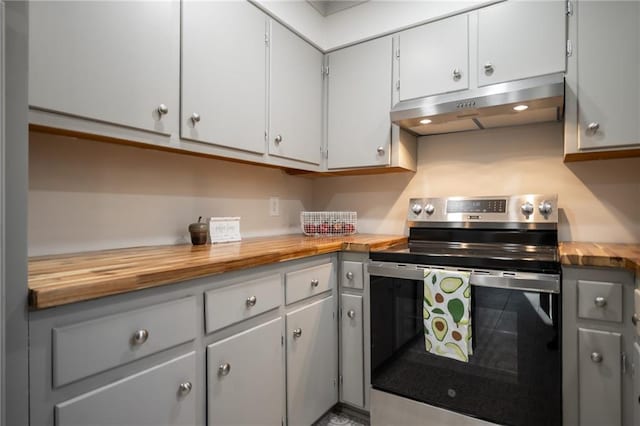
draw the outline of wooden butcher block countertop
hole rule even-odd
[[[366,252],[384,249],[407,242],[407,237],[394,235],[357,234],[352,236],[336,237],[306,237],[302,235],[290,235],[247,239],[241,242],[199,246],[185,245],[130,248],[62,255],[29,258],[29,302],[31,307],[39,309],[72,303],[221,273],[339,251]]]
[[[561,242],[559,248],[561,263],[565,265],[624,268],[640,275],[640,244],[600,243],[578,242]]]

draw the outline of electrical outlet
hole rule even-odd
[[[279,197],[270,197],[269,202],[269,208],[270,216],[279,216],[280,214],[280,201]]]

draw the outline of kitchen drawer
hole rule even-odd
[[[195,425],[196,419],[196,372],[195,351],[172,360],[56,405],[55,410],[56,426],[117,425],[153,426],[160,425]]]
[[[617,283],[594,281],[578,280],[578,314],[579,318],[600,320],[614,322],[621,322],[622,318],[622,283]]]
[[[303,299],[331,290],[333,279],[333,264],[330,262],[325,264],[308,268],[302,270],[286,273],[285,277],[286,289],[286,304],[290,304]]]
[[[224,288],[212,290],[205,292],[206,326],[206,332],[210,333],[227,326],[279,307],[281,303],[281,274],[270,276],[245,283],[232,285]]]
[[[160,304],[146,308],[125,312],[72,325],[53,329],[53,384],[57,387],[152,354],[194,339],[196,335],[196,297],[188,297],[167,303]]]
[[[341,279],[342,287],[360,289],[364,289],[363,266],[361,262],[347,261],[342,261],[342,274]]]

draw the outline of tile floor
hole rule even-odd
[[[341,412],[333,411],[328,413],[319,420],[314,426],[369,426],[369,422],[365,422],[361,419]]]

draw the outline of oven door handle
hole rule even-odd
[[[511,289],[524,291],[548,293],[560,293],[560,275],[554,274],[546,274],[523,272],[503,272],[499,271],[483,272],[475,272],[471,271],[470,280],[470,284],[476,286]],[[368,265],[368,275],[420,281],[424,279],[424,267],[401,265],[383,262],[370,262]],[[439,270],[457,272],[459,271],[455,269],[445,269],[437,268]]]

